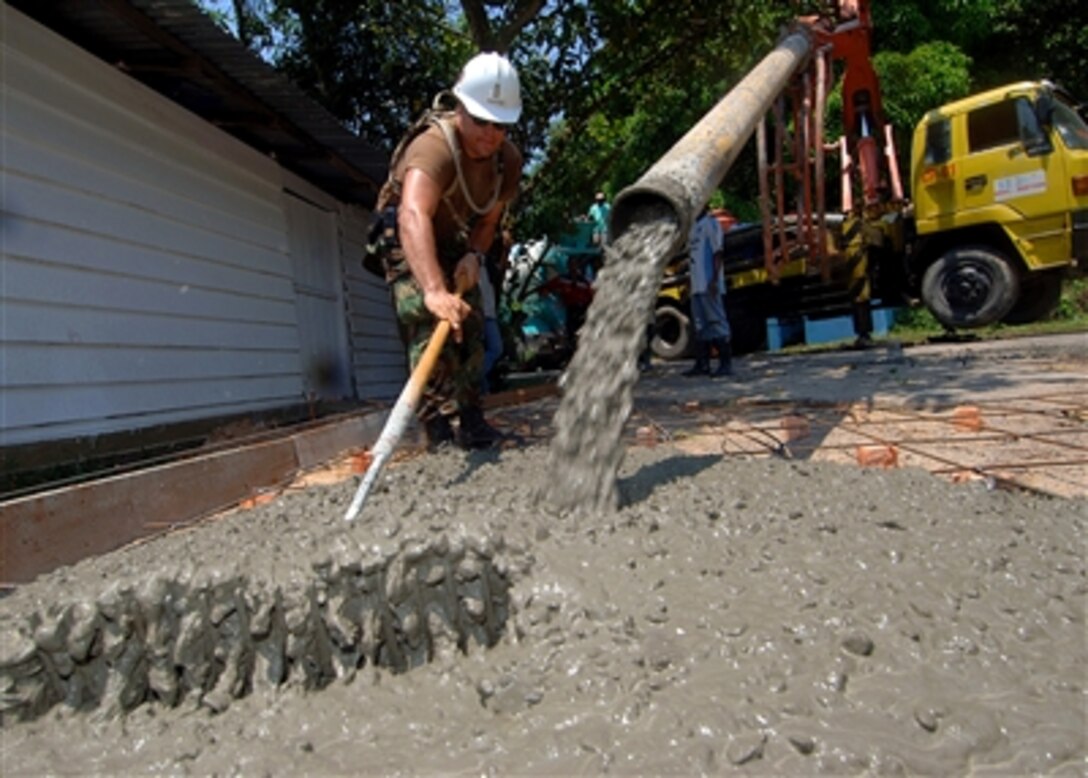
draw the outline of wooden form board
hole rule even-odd
[[[386,413],[348,417],[278,438],[0,503],[0,584],[9,585],[28,582],[40,574],[119,547],[171,527],[185,525],[236,504],[259,491],[285,483],[298,472],[334,458],[351,449],[369,447],[378,438]]]

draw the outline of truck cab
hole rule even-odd
[[[1011,323],[1034,320],[1050,312],[1058,302],[1063,274],[1078,262],[1088,262],[1088,128],[1072,100],[1049,82],[1019,82],[971,96],[930,111],[915,128],[912,144],[912,197],[916,241],[911,266],[924,302],[942,324],[951,329],[985,326],[1002,320]]]

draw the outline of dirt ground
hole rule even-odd
[[[955,479],[903,459],[897,467],[860,467],[856,461],[823,461],[815,453],[831,434],[787,435],[757,452],[730,448],[724,432],[739,410],[863,407],[949,414],[956,406],[981,403],[987,420],[1001,407],[1039,401],[1043,418],[1072,425],[1035,437],[1061,441],[1071,472],[1084,460],[1082,406],[1067,398],[1088,386],[1086,345],[1082,336],[1045,341],[740,360],[734,381],[694,382],[662,367],[638,384],[618,486],[620,510],[592,515],[558,513],[535,499],[545,475],[547,424],[555,399],[493,411],[493,418],[519,430],[526,445],[488,453],[446,452],[389,466],[356,523],[341,520],[356,486],[353,479],[286,491],[274,501],[54,572],[0,600],[0,765],[4,774],[389,775],[412,774],[862,774],[1083,775],[1088,767],[1085,500],[1004,488],[1002,478]]]

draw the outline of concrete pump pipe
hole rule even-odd
[[[732,165],[759,122],[799,68],[804,65],[813,49],[812,33],[800,26],[783,38],[780,43],[633,185],[621,191],[614,202],[610,225],[613,242],[639,219],[638,214],[648,207],[663,204],[675,214],[678,229],[676,243],[670,250],[671,256],[687,238],[693,220]]]

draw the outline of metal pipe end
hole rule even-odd
[[[692,217],[683,188],[666,179],[648,181],[645,177],[633,185],[621,191],[614,200],[610,220],[611,242],[616,242],[632,225],[652,221],[667,220],[675,226],[676,236],[674,245],[670,247],[670,253],[679,250],[689,231]]]

